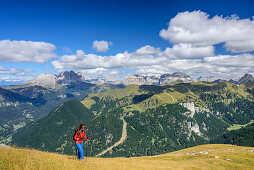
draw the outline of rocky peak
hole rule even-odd
[[[242,84],[252,82],[254,82],[254,79],[252,75],[251,74],[247,74],[247,72],[244,76],[239,79],[238,84]]]
[[[79,72],[80,73],[76,73],[73,71],[67,71],[60,73],[57,77],[57,83],[61,83],[59,84],[65,83],[63,84],[67,83],[68,85],[68,83],[81,82],[85,80],[85,78],[83,74]]]
[[[190,78],[190,76],[184,73],[178,72],[174,72],[172,75],[172,77],[185,78]]]
[[[49,88],[55,88],[57,79],[57,76],[54,74],[44,73],[40,75],[39,76],[28,83],[31,86],[35,86],[35,85],[44,87]]]
[[[129,77],[125,79],[122,83],[125,85],[135,84],[140,85],[158,85],[159,83],[160,76],[159,78],[159,76],[147,75],[149,76],[144,76],[137,74],[135,74],[131,77]]]
[[[175,77],[180,78],[190,78],[190,76],[184,73],[180,72],[175,72],[172,74],[165,74],[161,75],[161,78]]]
[[[160,79],[159,84],[167,84],[173,82],[182,82],[186,83],[195,81],[190,77],[191,76],[184,74],[186,73],[176,72],[172,74],[165,74],[161,75]]]
[[[212,76],[201,76],[196,80],[199,81],[212,82],[216,80],[217,80],[217,78]]]
[[[62,85],[72,83],[81,82],[85,81],[85,78],[83,74],[79,72],[77,73],[76,73],[73,71],[67,71],[60,73],[58,76],[54,74],[49,74],[45,73],[40,75],[39,76],[28,83],[31,86],[36,86],[34,85],[41,86],[47,88],[55,89],[61,87]]]

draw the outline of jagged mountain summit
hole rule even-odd
[[[44,87],[45,88],[57,89],[65,85],[72,84],[86,83],[90,83],[99,85],[104,84],[120,84],[129,85],[133,84],[140,85],[158,85],[167,84],[175,82],[188,83],[198,81],[212,82],[216,83],[224,81],[229,81],[235,84],[242,84],[250,82],[254,82],[254,80],[253,76],[249,74],[245,74],[244,76],[239,79],[239,81],[230,79],[230,80],[219,79],[215,77],[211,76],[200,76],[199,78],[195,79],[192,78],[188,75],[184,73],[180,72],[175,72],[171,74],[167,73],[168,74],[158,75],[146,75],[134,74],[134,75],[123,80],[116,80],[112,78],[106,78],[86,79],[85,76],[80,72],[68,71],[64,71],[66,72],[63,72],[58,75],[46,73],[40,75],[36,78],[31,81],[26,85],[31,86],[35,86],[35,85]]]
[[[138,74],[134,74],[134,75],[125,79],[122,83],[125,85],[135,84],[140,85],[158,85],[160,80],[160,76],[153,76],[147,75],[149,76],[143,76]]]
[[[250,74],[245,74],[244,76],[239,79],[238,84],[243,84],[247,83],[254,82],[254,79],[252,75]]]
[[[212,82],[216,81],[218,78],[211,76],[201,76],[196,80],[199,81]]]
[[[172,74],[155,75],[151,75],[145,76],[137,74],[135,74],[131,77],[126,78],[122,83],[125,85],[135,84],[140,85],[159,85],[166,84],[174,82],[184,82],[182,83],[194,82],[194,80],[188,75],[184,73],[178,72],[176,72]]]
[[[40,75],[39,76],[28,83],[29,86],[36,86],[34,85],[42,86],[42,87],[55,89],[57,82],[57,76],[54,74],[46,73],[44,73]]]
[[[167,84],[173,82],[181,82],[185,83],[194,82],[194,80],[188,75],[184,73],[178,72],[176,72],[172,74],[165,74],[161,75],[159,82],[160,86],[162,84]]]
[[[33,86],[36,85],[41,86],[47,88],[55,89],[63,85],[73,83],[81,82],[85,82],[85,77],[82,73],[78,72],[77,73],[73,71],[66,71],[64,72],[63,72],[58,75],[47,73],[42,74],[28,83],[29,86]]]
[[[60,73],[57,77],[57,83],[64,84],[66,84],[78,82],[84,82],[85,80],[85,76],[80,72],[75,73],[74,71],[67,71]]]

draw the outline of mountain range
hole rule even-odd
[[[11,144],[24,147],[30,147],[42,150],[70,154],[75,154],[75,148],[73,144],[72,137],[73,133],[80,123],[76,121],[80,117],[80,121],[86,124],[87,135],[90,140],[86,147],[88,151],[93,156],[99,155],[103,157],[117,157],[121,156],[128,157],[138,156],[155,155],[164,153],[211,142],[228,132],[228,128],[237,124],[243,125],[248,123],[254,119],[254,104],[253,99],[254,83],[248,83],[239,85],[229,82],[221,82],[217,83],[205,82],[194,82],[190,83],[181,83],[161,85],[130,85],[124,88],[118,89],[111,89],[104,92],[88,94],[82,101],[71,100],[60,105],[54,109],[47,115],[41,119],[28,123],[25,127],[18,129],[12,138]],[[56,135],[59,140],[55,142]]]
[[[121,126],[123,126],[123,120],[128,123],[126,131],[132,136],[136,136],[139,140],[129,136],[125,145],[118,147],[118,151],[121,147],[130,148],[137,154],[131,155],[127,153],[109,152],[103,156],[115,156],[123,155],[128,156],[151,155],[179,149],[205,143],[216,137],[212,135],[215,132],[219,134],[226,132],[227,127],[234,124],[245,124],[253,119],[253,102],[254,88],[252,75],[246,74],[237,82],[233,81],[219,80],[211,82],[202,81],[196,82],[189,76],[183,73],[178,72],[159,76],[148,76],[134,75],[134,79],[130,78],[125,80],[125,84],[133,84],[126,87],[121,84],[116,85],[110,84],[90,84],[81,73],[76,73],[73,71],[66,71],[58,75],[50,74],[43,74],[25,85],[15,86],[0,88],[0,128],[1,134],[0,138],[1,142],[6,143],[12,142],[19,145],[36,147],[30,144],[34,142],[43,147],[40,150],[48,150],[48,143],[43,144],[34,140],[38,138],[36,137],[32,138],[33,140],[20,139],[19,134],[25,134],[32,131],[28,129],[33,128],[34,123],[44,118],[47,120],[42,126],[50,124],[48,115],[60,114],[55,117],[61,117],[62,114],[66,114],[64,110],[56,114],[54,108],[63,107],[69,109],[72,116],[72,105],[65,106],[65,102],[74,99],[80,100],[84,107],[91,112],[94,118],[87,120],[91,132],[94,132],[92,138],[101,138],[94,143],[93,154],[98,154],[115,142],[121,137]],[[156,136],[161,134],[151,133],[149,129],[153,129],[157,126],[158,129],[164,129],[159,133],[175,135],[165,131],[166,127],[174,129],[174,133],[180,134],[179,138],[165,135],[159,139]],[[51,151],[73,154],[73,150],[66,150],[65,147],[57,146],[58,150],[54,147],[49,150]],[[186,122],[177,126],[167,125],[158,117],[166,117],[166,121]],[[64,134],[58,134],[66,136],[71,135],[77,122],[67,127],[67,129]],[[143,146],[137,143],[148,139],[153,141],[156,148],[148,143]],[[151,122],[153,117],[156,124],[147,124],[147,131],[139,126],[147,122]],[[146,146],[152,150],[135,152],[137,148]],[[61,126],[61,121],[51,120],[53,124]],[[170,145],[164,145],[162,141],[171,139]],[[93,128],[95,123],[102,131],[97,132],[97,128]],[[64,116],[64,121],[71,121],[68,117]],[[25,145],[21,144],[25,140],[29,143]],[[204,118],[204,111],[209,119]],[[69,140],[67,146],[72,145]],[[26,135],[33,136],[33,133]],[[161,111],[161,115],[156,113]],[[145,134],[140,133],[145,130]],[[22,141],[20,144],[16,141]],[[142,85],[134,85],[137,83]]]
[[[19,128],[23,127],[26,123],[43,117],[47,115],[50,111],[62,103],[71,99],[76,99],[81,100],[87,95],[92,92],[98,92],[103,91],[114,88],[121,88],[125,86],[121,85],[113,85],[109,84],[97,85],[89,83],[84,81],[84,77],[82,74],[71,71],[66,71],[58,75],[50,74],[43,74],[38,77],[27,84],[15,86],[1,87],[0,88],[0,142],[8,142],[13,133]]]
[[[196,79],[191,78],[190,76],[184,73],[180,72],[175,72],[171,74],[153,75],[144,75],[134,74],[134,75],[123,80],[117,80],[110,78],[101,78],[91,79],[87,78],[87,80],[84,75],[80,72],[75,73],[74,71],[67,71],[63,72],[58,75],[45,73],[40,75],[39,76],[28,83],[27,84],[28,86],[32,86],[36,85],[41,86],[47,88],[56,89],[61,88],[61,86],[72,83],[80,83],[85,82],[87,83],[101,85],[106,83],[107,84],[118,84],[129,85],[133,84],[142,85],[159,85],[173,83],[186,83],[199,81],[212,82],[224,81],[228,81],[232,82],[236,84],[243,84],[249,82],[254,82],[254,77],[250,74],[246,74],[238,80],[234,79],[235,80],[229,79],[231,80],[222,80],[212,76],[207,76],[209,77],[202,76]]]

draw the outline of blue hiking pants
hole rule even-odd
[[[78,149],[78,159],[84,160],[84,156],[83,147],[83,143],[79,144],[81,143],[76,143],[76,145]]]

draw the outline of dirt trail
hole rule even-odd
[[[120,118],[123,122],[122,136],[120,140],[113,145],[108,148],[97,155],[95,156],[98,157],[105,154],[106,152],[110,151],[115,147],[116,147],[121,144],[126,140],[127,136],[127,124],[123,117],[121,118]]]
[[[164,93],[170,96],[173,100],[174,103],[175,101],[175,100],[173,96],[167,93]]]

